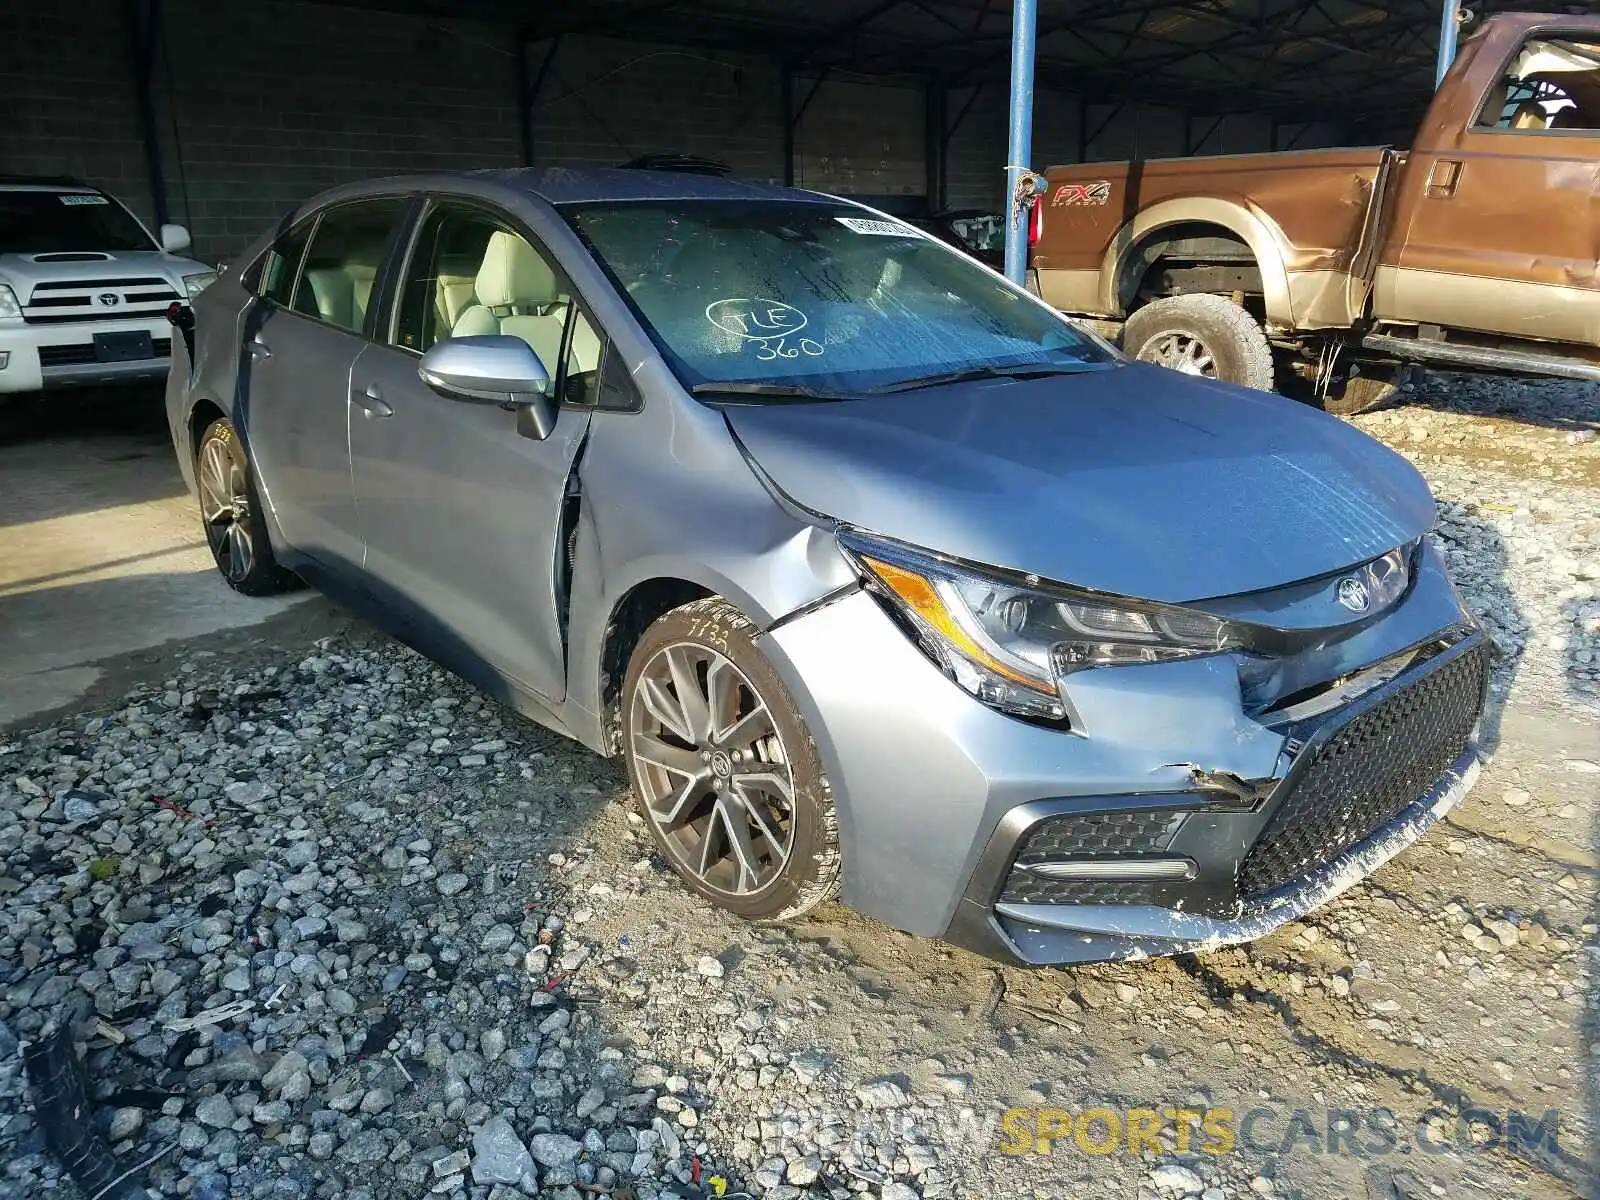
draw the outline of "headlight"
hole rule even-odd
[[[1057,682],[1070,672],[1095,667],[1162,662],[1227,652],[1242,647],[1240,632],[1224,620],[1189,609],[1025,584],[894,546],[844,534],[840,542],[862,570],[871,591],[889,602],[912,628],[924,652],[960,686],[987,704],[1017,715],[1060,721],[1067,715]]]
[[[0,320],[20,320],[22,316],[22,310],[14,292],[9,286],[0,284]]]
[[[187,295],[191,298],[197,295],[217,279],[217,274],[213,270],[199,273],[182,276]]]

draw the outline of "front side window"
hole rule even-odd
[[[1565,130],[1600,131],[1600,44],[1552,36],[1530,38],[1512,61],[1504,80],[1493,90],[1477,124],[1481,127],[1536,133]]]
[[[394,341],[400,347],[422,354],[443,338],[503,334],[527,341],[553,379],[559,371],[572,297],[566,282],[548,258],[517,233],[489,215],[475,210],[444,207],[434,211],[423,224],[401,292]]]
[[[326,211],[317,223],[291,303],[293,310],[353,333],[363,332],[385,251],[405,203],[401,198],[385,198],[343,205]]]
[[[858,392],[966,370],[1078,369],[1113,362],[1113,355],[1031,297],[1020,295],[988,271],[916,229],[876,218],[853,206],[783,201],[681,201],[589,204],[569,206],[563,212],[632,304],[685,387],[707,389],[733,382],[754,390],[787,386],[819,392]]]
[[[66,192],[43,190],[0,190],[0,254],[114,251],[154,251],[158,248],[132,215],[118,203],[100,192]]]

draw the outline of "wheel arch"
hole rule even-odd
[[[186,444],[177,447],[180,472],[192,496],[198,496],[198,477],[197,466],[200,443],[205,430],[216,420],[226,418],[227,414],[218,403],[208,397],[202,396],[192,400],[184,413],[182,433],[187,440]],[[174,431],[174,443],[177,444],[178,436]]]
[[[188,455],[191,461],[197,457],[201,440],[206,429],[218,419],[227,419],[227,414],[218,403],[211,399],[203,396],[193,402],[188,413],[187,424],[189,439]]]
[[[671,575],[655,575],[637,582],[622,592],[611,606],[600,646],[597,687],[601,713],[608,727],[607,736],[609,742],[612,715],[620,695],[623,680],[632,651],[645,631],[659,618],[682,605],[721,594],[702,583]]]
[[[1106,253],[1100,272],[1101,302],[1104,310],[1123,318],[1129,314],[1130,288],[1134,288],[1160,252],[1151,257],[1150,252],[1171,241],[1177,230],[1211,229],[1247,247],[1260,274],[1267,321],[1292,328],[1294,321],[1282,235],[1268,217],[1242,202],[1217,197],[1186,197],[1160,202],[1138,213],[1118,231]]]

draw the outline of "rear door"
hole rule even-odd
[[[1455,131],[1424,128],[1406,166],[1390,244],[1378,273],[1375,313],[1381,318],[1553,341],[1600,344],[1600,243],[1600,37],[1551,30],[1532,33],[1519,45],[1470,123]]]
[[[486,663],[534,693],[558,701],[565,695],[563,510],[569,482],[588,428],[599,371],[600,340],[553,257],[508,217],[485,207],[437,203],[424,217],[398,282],[391,330],[357,360],[352,385],[351,457],[370,585],[431,653],[476,679],[473,668]],[[515,411],[447,399],[423,384],[416,371],[423,352],[451,335],[501,333],[525,338],[539,355],[564,400],[551,437],[541,441],[520,435]],[[521,243],[506,254],[507,236]]]
[[[386,197],[335,206],[288,234],[262,272],[260,296],[243,320],[240,395],[249,446],[265,498],[288,545],[333,567],[358,566],[363,544],[351,482],[348,435],[351,366],[364,348],[377,275],[405,204],[401,197]]]

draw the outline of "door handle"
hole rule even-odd
[[[369,418],[379,418],[391,416],[394,410],[387,402],[382,399],[381,393],[376,384],[369,384],[361,395],[353,399],[356,406],[361,409],[364,415]]]
[[[248,351],[252,359],[259,361],[264,361],[272,356],[271,349],[258,337],[254,337],[248,345]]]
[[[1426,185],[1426,195],[1430,198],[1448,199],[1455,195],[1464,167],[1463,160],[1446,159],[1442,158],[1435,161],[1430,169]]]

